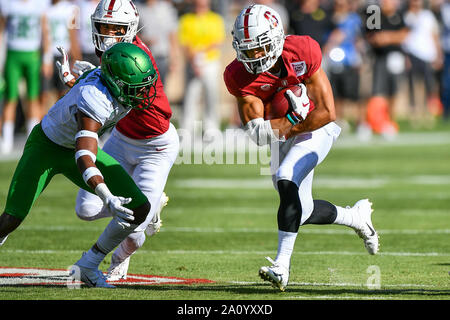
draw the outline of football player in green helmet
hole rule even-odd
[[[114,158],[98,147],[98,137],[104,129],[113,126],[139,104],[150,104],[157,74],[148,55],[141,49],[130,43],[119,43],[107,50],[102,66],[82,75],[72,89],[54,104],[40,124],[36,125],[29,136],[11,182],[4,211],[0,218],[0,246],[4,243],[8,235],[17,228],[26,217],[35,201],[56,174],[62,174],[78,186],[99,197],[106,209],[113,218],[92,248],[75,263],[73,270],[78,279],[90,286],[99,287],[112,287],[97,268],[105,257],[110,252],[147,220],[151,205],[147,197],[140,189],[130,175]]]
[[[141,48],[129,43],[122,42],[114,45],[104,52],[101,64],[101,76],[112,94],[120,103],[131,108],[146,109],[151,105],[156,95],[155,85],[158,75],[149,57]]]

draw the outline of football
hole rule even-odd
[[[290,101],[286,93],[289,88],[295,95],[299,97],[301,95],[302,91],[301,87],[297,86],[292,86],[283,89],[277,92],[269,103],[267,103],[264,109],[264,119],[267,120],[275,119],[285,117],[290,107]]]

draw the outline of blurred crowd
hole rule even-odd
[[[374,133],[390,139],[399,131],[398,119],[405,120],[413,126],[433,126],[438,119],[450,120],[450,0],[254,0],[134,0],[140,14],[139,35],[152,51],[174,111],[174,121],[178,128],[194,131],[194,124],[201,120],[205,132],[240,126],[233,99],[226,92],[222,79],[223,68],[233,60],[235,55],[231,43],[231,28],[237,13],[246,5],[253,3],[265,4],[279,11],[286,34],[309,35],[320,44],[323,54],[323,66],[333,86],[339,124],[348,132],[355,132],[360,139],[369,139]],[[0,103],[1,153],[9,153],[14,147],[14,136],[20,132],[27,134],[58,98],[68,91],[59,78],[55,62],[62,59],[57,46],[65,47],[72,65],[75,60],[85,60],[99,66],[92,39],[90,16],[98,4],[98,0],[0,0]]]

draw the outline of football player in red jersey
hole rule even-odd
[[[233,45],[238,57],[228,65],[224,73],[224,81],[230,93],[236,97],[241,120],[248,135],[258,145],[270,144],[272,153],[271,170],[274,187],[279,192],[280,202],[277,218],[278,226],[278,249],[275,261],[268,258],[272,265],[260,267],[259,274],[261,278],[271,282],[273,286],[284,291],[288,283],[291,258],[299,227],[308,224],[339,224],[353,228],[364,241],[365,247],[371,255],[378,251],[378,236],[371,221],[372,207],[368,199],[359,200],[353,207],[342,208],[323,200],[312,200],[312,185],[314,168],[323,161],[341,130],[335,123],[335,110],[332,90],[328,79],[321,65],[322,54],[318,43],[308,36],[285,35],[283,29],[280,17],[276,11],[264,5],[250,5],[242,10],[236,19],[233,29]],[[303,93],[298,97],[288,90],[287,94],[292,106],[284,118],[264,120],[264,108],[271,100],[277,91],[294,85],[300,85]],[[316,107],[311,108],[310,98]]]
[[[156,85],[156,97],[152,104],[145,110],[133,110],[124,118],[117,123],[110,136],[103,146],[103,150],[116,159],[133,178],[141,190],[148,198],[151,205],[151,210],[145,222],[141,224],[139,228],[122,242],[113,253],[107,277],[107,281],[116,281],[126,278],[131,255],[142,246],[145,240],[145,233],[150,236],[159,231],[161,224],[160,214],[162,209],[167,203],[168,199],[163,191],[171,168],[176,159],[179,149],[179,140],[176,128],[169,122],[172,114],[169,102],[164,90],[155,61],[150,51],[137,35],[139,16],[137,9],[131,0],[101,0],[91,17],[92,35],[97,54],[100,59],[104,51],[117,42],[131,42],[144,50],[149,56],[158,74]],[[93,220],[111,215],[97,196],[80,189],[76,202],[76,213],[82,220]],[[67,57],[62,64],[57,64],[62,79],[69,87],[75,83],[75,76],[71,74]],[[78,61],[74,65],[74,69],[80,74],[95,67],[88,62]],[[63,56],[68,57],[62,48]]]

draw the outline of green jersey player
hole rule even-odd
[[[157,74],[148,55],[141,48],[129,43],[119,43],[104,52],[101,66],[83,75],[75,86],[51,108],[40,124],[35,126],[26,143],[23,154],[14,173],[8,194],[4,213],[0,217],[0,245],[4,243],[8,235],[19,226],[29,212],[34,202],[48,184],[54,175],[63,174],[78,186],[98,195],[114,217],[94,245],[74,266],[81,280],[89,286],[102,287],[111,287],[98,269],[100,262],[145,219],[150,209],[150,203],[131,178],[118,162],[98,147],[98,135],[121,119],[133,108],[151,105],[154,96]]]

